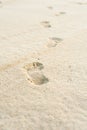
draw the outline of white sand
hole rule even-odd
[[[87,130],[87,0],[50,0],[2,0],[0,4],[0,130]],[[35,85],[35,82],[31,83],[28,79],[28,74],[30,73],[30,69],[29,72],[23,67],[30,64],[37,61],[43,64],[43,69],[38,69],[37,71],[43,74],[49,81],[46,83]],[[48,45],[48,39],[54,37],[61,38],[61,41],[55,44],[55,41],[50,41],[50,48]],[[41,24],[44,21],[48,21],[51,27],[45,26]],[[33,73],[37,70],[32,69]],[[52,6],[54,8],[49,8]]]

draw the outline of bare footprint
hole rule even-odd
[[[24,68],[28,71],[38,69],[40,70],[44,68],[42,63],[38,62],[34,62],[30,63],[24,66]]]
[[[54,8],[52,6],[48,6],[48,9],[52,10]]]
[[[61,38],[53,37],[52,37],[48,39],[47,47],[51,48],[52,47],[56,47],[58,43],[59,43],[63,40]]]
[[[0,1],[0,8],[2,5],[2,1]]]
[[[42,73],[38,71],[36,71],[32,72],[34,71],[30,72],[28,70],[28,79],[32,84],[39,85],[43,84],[48,82],[48,80]]]
[[[34,62],[30,63],[26,65],[23,67],[26,71],[26,76],[27,74],[28,79],[30,82],[31,83],[35,84],[36,85],[40,85],[45,83],[49,81],[48,80],[41,71],[41,69],[45,68],[44,67],[42,63],[38,62]]]
[[[58,12],[61,14],[66,14],[66,12]]]
[[[55,16],[58,16],[66,14],[66,12],[58,12],[60,13],[56,13]]]
[[[46,28],[50,28],[51,26],[49,21],[43,21],[42,20],[41,25]]]
[[[82,5],[87,5],[87,2],[81,3],[83,2],[78,2],[75,4]]]

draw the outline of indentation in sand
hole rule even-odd
[[[78,2],[75,4],[82,5],[87,5],[87,2]]]
[[[50,28],[51,26],[49,21],[43,21],[42,20],[41,25],[46,28]]]
[[[47,47],[51,48],[52,47],[56,47],[58,43],[59,43],[63,40],[61,38],[53,37],[52,37],[48,39]]]
[[[42,63],[38,62],[34,62],[30,63],[24,66],[24,68],[28,71],[38,69],[43,69],[44,68]]]
[[[57,16],[58,16],[66,14],[66,12],[59,12],[54,15]]]
[[[0,1],[0,7],[2,7],[2,1]]]
[[[48,6],[48,9],[52,10],[54,8],[52,6]]]
[[[11,63],[0,66],[0,71],[4,71],[13,67],[25,61],[26,59],[27,58],[22,58],[18,60]]]
[[[32,83],[36,85],[40,85],[45,83],[49,80],[43,75],[44,74],[39,71],[35,71],[29,72],[28,70],[28,80]]]
[[[25,71],[26,69],[28,79],[30,82],[31,83],[35,84],[36,85],[40,85],[46,83],[48,81],[48,77],[47,79],[41,71],[41,69],[45,68],[44,67],[42,63],[38,62],[33,62],[31,63],[30,63],[24,66]]]

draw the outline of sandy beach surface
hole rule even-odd
[[[87,130],[87,0],[0,0],[0,130]]]

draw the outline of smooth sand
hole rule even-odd
[[[82,0],[44,0],[2,0],[0,3],[0,130],[87,130],[87,0],[82,1]]]

